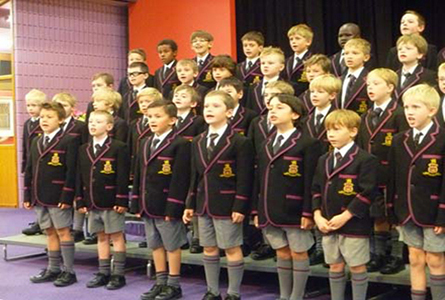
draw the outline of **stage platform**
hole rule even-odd
[[[45,254],[44,250],[46,247],[46,239],[44,235],[28,236],[21,234],[12,236],[0,238],[0,245],[3,245],[3,257],[5,261],[17,260]],[[399,285],[410,285],[408,265],[406,270],[394,275],[384,275],[377,272],[373,273],[369,273],[369,282]],[[147,266],[147,275],[152,276],[152,257],[150,251],[146,248],[139,248],[138,243],[132,242],[127,242],[127,257],[144,260],[148,261]],[[254,261],[249,257],[245,257],[245,270],[273,273],[276,273],[276,265],[272,258],[264,261]],[[187,250],[182,250],[182,263],[192,265],[202,265],[202,254],[192,254]],[[39,249],[41,251],[19,256],[10,256],[13,252],[13,246],[21,246]],[[321,265],[311,266],[311,271],[310,276],[321,277],[328,278],[328,269]],[[85,245],[82,243],[76,243],[76,252],[80,252],[97,254],[96,245]],[[222,267],[226,267],[225,258],[222,258]]]

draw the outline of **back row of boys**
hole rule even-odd
[[[324,233],[344,229],[345,236],[352,235],[362,238],[368,234],[371,226],[364,226],[363,218],[368,218],[367,214],[368,206],[374,198],[373,193],[377,182],[373,175],[373,159],[365,158],[363,164],[355,165],[351,163],[356,154],[364,152],[355,147],[352,142],[358,130],[359,119],[349,112],[339,111],[330,118],[333,120],[331,124],[326,114],[336,107],[346,108],[345,101],[341,101],[339,106],[330,104],[344,89],[347,96],[350,83],[342,89],[340,81],[328,75],[312,79],[310,93],[310,106],[308,110],[312,112],[305,123],[302,133],[295,129],[292,121],[304,116],[303,104],[294,98],[274,95],[274,91],[268,91],[273,97],[264,97],[271,103],[264,102],[258,103],[270,110],[269,119],[264,115],[257,117],[257,125],[251,125],[249,131],[256,149],[259,144],[255,142],[255,129],[259,135],[263,134],[262,141],[267,140],[266,148],[259,146],[257,153],[258,157],[258,171],[266,179],[257,185],[258,190],[253,193],[254,205],[258,203],[258,213],[254,209],[253,214],[259,213],[259,223],[265,226],[265,234],[272,247],[277,250],[278,258],[278,271],[280,279],[280,291],[283,299],[299,299],[306,283],[308,262],[306,252],[312,245],[311,236],[299,231],[290,230],[291,227],[301,225],[304,230],[311,227],[312,209],[316,212],[314,217],[319,229]],[[220,85],[218,89],[226,87],[232,99],[225,94],[214,92],[207,96],[204,107],[204,116],[206,123],[210,125],[208,130],[195,138],[192,160],[192,167],[198,168],[192,173],[192,185],[184,217],[186,221],[190,221],[194,208],[205,215],[199,221],[201,243],[204,247],[204,261],[206,269],[206,276],[209,290],[204,299],[219,299],[219,291],[217,287],[219,270],[219,261],[215,257],[217,246],[226,250],[229,263],[229,289],[228,299],[238,299],[240,279],[242,275],[242,259],[237,248],[240,244],[238,230],[229,224],[217,221],[214,216],[231,216],[234,225],[240,223],[247,211],[250,192],[247,188],[250,184],[248,171],[250,170],[248,157],[252,156],[249,152],[248,143],[237,135],[233,135],[234,120],[230,120],[230,126],[227,125],[227,117],[231,119],[242,106],[237,106],[236,100],[240,101],[244,87],[235,79],[229,79],[219,82],[215,73],[214,77]],[[150,124],[150,129],[155,135],[145,140],[140,147],[141,154],[136,156],[134,185],[142,184],[144,193],[149,188],[150,182],[157,174],[174,177],[175,161],[187,161],[182,158],[178,160],[173,153],[163,153],[174,139],[164,139],[171,134],[171,127],[176,126],[178,131],[181,126],[181,103],[188,107],[182,113],[196,106],[198,102],[193,100],[194,90],[183,86],[174,92],[174,106],[159,100],[149,105],[149,109],[144,109],[142,101],[145,92],[156,92],[149,89],[141,91],[137,97],[141,105],[140,110],[147,113]],[[369,97],[374,103],[373,110],[368,110],[369,105],[368,100],[357,100],[357,112],[366,113],[362,118],[365,126],[360,127],[358,144],[378,157],[383,168],[394,161],[388,159],[389,148],[394,134],[408,127],[397,105],[397,98],[391,98],[392,93],[398,85],[397,75],[388,70],[378,69],[370,74],[367,79]],[[414,111],[408,120],[410,126],[422,132],[426,129],[419,141],[412,135],[407,134],[413,141],[405,140],[406,151],[412,157],[413,163],[420,157],[431,160],[425,167],[419,165],[420,170],[426,169],[423,175],[427,178],[442,179],[441,155],[423,153],[431,147],[430,139],[437,141],[437,135],[442,133],[438,126],[430,121],[439,108],[439,96],[425,86],[420,86],[409,95],[417,102],[411,105]],[[436,202],[424,212],[423,207],[419,208],[420,213],[410,207],[409,212],[403,210],[404,203],[397,203],[396,211],[399,222],[414,227],[409,229],[402,238],[410,247],[410,252],[418,255],[413,257],[425,263],[425,255],[416,252],[419,248],[428,252],[426,259],[431,269],[431,276],[436,276],[435,280],[438,284],[435,289],[434,293],[443,292],[443,280],[444,274],[436,274],[441,268],[435,269],[441,256],[436,252],[443,252],[434,247],[437,243],[425,245],[423,240],[405,240],[420,228],[438,225],[434,230],[436,234],[441,232],[440,210],[442,205],[441,186],[436,181],[424,182],[432,188],[427,190],[432,193],[429,197]],[[362,240],[339,240],[334,234],[335,238],[330,240],[323,238],[323,247],[329,247],[328,255],[325,255],[326,262],[331,265],[331,291],[336,299],[340,299],[344,286],[344,275],[341,261],[346,261],[352,268],[354,293],[366,294],[366,271],[363,267],[369,259],[369,246],[364,245]],[[48,161],[45,165],[52,166],[44,172],[50,173],[51,167],[61,166],[67,163],[66,159],[72,160],[74,156],[69,156],[66,148],[60,150],[56,149],[59,138],[55,141],[48,130],[50,126],[43,121],[46,117],[45,113],[41,113],[41,127],[44,132],[41,138],[35,139],[34,146],[36,153],[31,152],[27,170],[27,186],[30,193],[26,203],[39,203],[45,206],[45,201],[39,202],[38,197],[40,185],[45,186],[38,178],[39,172],[43,172],[43,168],[39,171],[35,164],[35,160],[43,159],[45,155]],[[168,195],[160,196],[159,203],[150,202],[147,198],[143,197],[145,201],[133,201],[133,210],[151,217],[165,216],[169,219],[177,217],[177,213],[166,214],[165,211],[177,212],[179,206],[184,204],[185,196],[181,194],[169,193],[173,186],[169,184],[173,181],[176,188],[181,189],[180,178],[170,179],[165,182],[165,187],[161,192]],[[96,148],[91,141],[82,147],[79,155],[82,155],[82,149],[86,150],[87,157],[78,161],[85,162],[88,157],[93,164],[93,168],[106,175],[115,174],[120,169],[126,169],[116,165],[123,154],[115,157],[109,152],[110,148],[103,149],[104,143],[109,139],[102,133],[102,143]],[[87,190],[88,185],[80,184],[78,209],[89,205],[89,209],[96,210],[116,204],[115,209],[117,214],[122,213],[126,203],[124,198],[128,197],[124,187],[115,184],[123,181],[111,180],[109,184],[101,184],[105,190],[102,194],[111,193],[118,201],[112,204],[93,201],[90,194],[85,200],[82,194]],[[174,299],[167,297],[177,296],[180,291],[177,275],[175,271],[166,280],[165,270],[160,265],[159,280],[153,289],[141,297],[145,299]],[[326,155],[326,163],[319,164],[318,169],[323,169],[324,164],[329,169],[329,159],[335,162],[331,168],[332,175],[328,173],[328,182],[324,183],[324,171],[316,174],[317,181],[313,186],[313,195],[311,200],[310,192],[312,177],[311,170],[315,170],[314,164],[322,150],[326,152],[328,148],[325,129],[320,126],[324,123],[329,131],[341,131],[341,127],[349,132],[342,137],[327,137],[333,147],[339,151]],[[345,45],[345,62],[349,71],[354,71],[354,63],[360,62],[362,67],[364,63],[369,57],[369,44],[361,39],[353,39]],[[102,88],[93,95],[94,109],[98,111],[117,111],[119,99],[113,92]],[[270,48],[264,50],[261,55],[262,70],[265,78],[268,70],[274,70],[274,63],[280,65],[282,53],[277,49]],[[404,39],[398,39],[399,59],[410,57],[410,53],[404,52],[403,46],[415,48],[418,52],[416,58],[420,59],[422,39],[417,35],[409,35]],[[165,225],[147,221],[147,231],[168,235],[181,236],[181,225],[176,228],[162,229]],[[330,210],[325,193],[330,190],[328,186],[334,184],[338,187],[332,188],[345,197],[339,207]],[[69,194],[74,189],[67,184],[73,182],[59,173],[51,182],[55,184],[64,185],[61,189],[64,199],[69,199]],[[89,122],[90,126],[89,132],[93,137],[92,141],[97,141],[97,128],[92,124],[102,117],[107,125],[114,122],[106,113],[93,113],[94,118]],[[175,245],[160,245],[161,237],[156,237],[148,242],[154,250],[161,248],[165,258],[165,250],[174,257],[174,252],[181,246]],[[49,212],[39,209],[38,214],[40,224],[46,224],[42,220],[49,221],[49,226],[43,229],[51,229],[56,221],[67,218],[54,216]],[[72,266],[68,263],[65,267],[64,278],[57,278],[56,282],[61,286],[73,280]],[[70,261],[71,251],[72,245],[64,239],[63,231],[59,236],[62,242],[62,255],[65,260]],[[273,195],[274,201],[283,198],[283,205],[272,205],[268,207],[267,192],[272,193],[278,191],[285,193],[280,196]],[[40,275],[45,278],[52,274],[56,273],[54,265],[55,255],[49,247],[50,265],[46,273]],[[105,223],[105,227],[115,225],[116,221],[113,216],[99,215],[97,223]],[[277,172],[278,178],[284,177],[290,179],[288,186],[297,189],[286,191],[286,180],[280,183],[276,180],[266,180],[270,175]],[[416,281],[413,284],[413,294],[422,296],[427,285]],[[115,274],[109,288],[122,287],[122,274]],[[213,203],[215,198],[226,197],[233,206],[229,208]],[[144,74],[143,70],[137,71],[131,71],[131,64],[128,72],[130,80]],[[267,90],[287,85],[284,83],[263,85],[266,96]],[[418,198],[408,192],[407,196],[396,195],[399,197],[387,198],[387,204],[392,205],[391,200],[406,197]],[[317,151],[318,146],[314,141],[308,142],[314,137],[326,145]],[[66,122],[63,128],[52,135],[66,133],[70,122]],[[153,159],[156,164],[154,173],[149,173],[148,166]],[[58,112],[56,108],[44,105],[44,112],[51,111]],[[415,110],[424,105],[427,110],[416,115]],[[99,247],[99,263],[103,270],[107,269],[102,261]],[[443,82],[441,75],[444,71],[442,65],[439,69],[439,83]],[[66,203],[69,207],[69,201],[50,204],[59,204],[59,208],[63,208]],[[61,117],[65,113],[58,113],[58,125],[64,121]],[[383,179],[378,183],[381,187],[391,181]],[[96,224],[99,228],[91,228],[103,234],[104,228]],[[122,259],[118,255],[115,259],[115,263],[122,265]],[[360,253],[351,253],[351,248],[365,250]],[[339,208],[342,212],[337,219],[335,213],[331,213]],[[98,281],[103,282],[102,277],[93,279],[92,286]],[[356,224],[359,218],[362,225],[351,226],[353,219]],[[408,97],[404,97],[405,108],[407,112],[410,106],[406,104]],[[185,91],[183,98],[188,100],[181,100],[179,96],[181,90]],[[294,277],[293,287],[289,287],[289,279]],[[308,139],[307,146],[304,140],[296,143],[299,139],[304,137]],[[134,188],[134,195],[139,195],[140,189]],[[112,126],[105,126],[105,132],[112,130]],[[396,189],[406,183],[402,181],[395,186]],[[317,193],[317,183],[324,188]],[[292,257],[294,261],[294,272],[288,273],[292,268]],[[342,166],[352,170],[340,172]],[[87,176],[83,181],[91,183],[91,178]],[[404,154],[392,156],[395,161],[397,157],[404,157]],[[419,269],[412,268],[411,272],[419,273]],[[283,188],[268,185],[274,185],[285,184]],[[225,124],[220,128],[211,124]],[[152,157],[151,152],[163,156]],[[217,177],[228,182],[217,182]],[[444,151],[441,145],[436,145],[440,151]],[[237,141],[229,142],[232,135]],[[404,150],[400,145],[395,152]],[[433,215],[425,218],[426,211]],[[424,96],[437,101],[424,100]],[[100,157],[100,154],[106,154],[111,157]],[[145,179],[140,180],[141,170]],[[156,189],[150,194],[161,193]],[[138,122],[144,125],[144,117]],[[422,144],[425,139],[425,147],[416,146]],[[62,176],[65,180],[57,180],[58,176]],[[269,122],[275,129],[270,131]],[[267,65],[267,56],[272,57]],[[227,151],[233,148],[234,155]],[[116,267],[117,272],[121,272],[122,268]],[[119,172],[120,176],[125,176],[125,172]],[[178,169],[187,170],[185,165]],[[366,169],[368,174],[359,173]],[[217,185],[224,184],[224,190]],[[160,213],[155,210],[164,207]],[[269,136],[269,132],[279,132]],[[301,184],[296,184],[301,176]],[[297,216],[302,216],[302,224]],[[173,239],[180,244],[181,239]],[[341,162],[340,166],[335,165],[337,161]],[[334,181],[337,174],[339,182]],[[261,201],[256,200],[258,193]],[[197,183],[199,187],[194,187],[193,183]],[[214,232],[207,232],[214,227]],[[406,146],[407,141],[413,144]],[[287,107],[290,114],[285,113]],[[226,140],[221,138],[227,134]],[[106,275],[106,271],[98,274]],[[354,81],[353,76],[348,82]],[[288,85],[286,89],[293,90]],[[200,175],[195,179],[195,173]],[[364,178],[362,184],[359,178]],[[431,226],[431,220],[436,220]],[[52,239],[50,233],[47,239]],[[349,59],[349,52],[353,58]],[[222,107],[226,107],[221,114]],[[161,147],[165,141],[165,148]],[[330,253],[337,253],[336,257]],[[227,214],[222,212],[228,209]],[[399,193],[404,193],[402,188]],[[411,218],[413,223],[408,223]],[[78,168],[82,169],[82,163]],[[380,174],[388,174],[387,171]],[[201,147],[200,141],[204,143]],[[415,191],[419,193],[426,191]],[[157,108],[156,113],[152,112]],[[111,236],[116,232],[112,231]],[[233,261],[233,268],[230,267]],[[183,180],[187,180],[185,175]],[[82,182],[82,178],[77,181]],[[212,194],[216,192],[218,196]],[[324,200],[319,202],[319,198]]]

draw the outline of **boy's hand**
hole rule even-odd
[[[183,221],[186,225],[187,224],[191,221],[193,217],[194,211],[193,209],[185,209],[184,212],[183,217]]]
[[[232,223],[239,223],[243,222],[245,216],[242,214],[237,212],[233,212],[232,215]]]
[[[319,230],[323,233],[327,234],[328,233],[332,230],[331,229],[328,224],[328,220],[325,218],[321,216],[317,216],[319,217],[315,217],[315,221]]]
[[[127,209],[126,207],[118,206],[117,205],[113,207],[114,211],[115,211],[120,214],[124,213],[128,210]]]
[[[78,212],[82,214],[84,214],[88,212],[88,211],[87,207],[82,207],[78,209]]]
[[[253,219],[254,225],[257,229],[259,226],[259,220],[258,215],[255,215]]]
[[[171,217],[167,216],[165,216],[165,221],[169,222],[173,219]]]
[[[32,206],[30,202],[24,202],[23,205],[25,209],[30,210],[32,209]]]
[[[301,229],[304,230],[309,230],[313,228],[314,224],[314,220],[311,218],[306,217],[302,217],[301,220]]]
[[[59,203],[58,206],[61,210],[62,208],[62,210],[71,208],[71,205],[70,205],[63,203]]]
[[[445,227],[437,226],[435,226],[433,230],[436,235],[442,234],[445,233]]]
[[[138,213],[134,215],[138,218],[141,218],[141,214],[139,213]]]
[[[347,210],[344,211],[344,212],[340,214],[335,216],[330,220],[328,221],[328,225],[331,229],[332,230],[336,230],[340,228],[345,225],[347,221],[348,221],[352,218],[352,214]]]

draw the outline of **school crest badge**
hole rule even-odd
[[[232,168],[231,168],[230,164],[226,163],[228,164],[224,164],[223,173],[219,175],[221,176],[219,177],[226,178],[234,177],[236,175],[233,172]]]
[[[164,164],[163,162],[162,169],[157,173],[160,174],[164,175],[168,175],[172,174],[172,172],[170,162],[169,160],[164,160]]]
[[[102,171],[100,171],[100,173],[107,174],[112,174],[116,172],[113,169],[113,165],[112,167],[111,161],[107,160],[106,161],[104,165],[104,167]]]
[[[423,172],[422,174],[426,176],[433,177],[439,176],[443,175],[439,172],[439,166],[437,162],[437,159],[433,158],[429,160],[431,161],[429,162],[427,171]]]
[[[292,160],[290,164],[287,172],[283,173],[283,175],[291,177],[299,177],[302,175],[299,172],[299,167],[296,160]]]
[[[368,110],[368,106],[367,105],[366,100],[361,100],[363,101],[360,101],[359,107],[357,111],[357,113],[361,114],[367,111]]]
[[[62,166],[62,163],[60,163],[60,158],[58,154],[59,153],[54,153],[52,157],[51,156],[51,161],[47,163],[49,164],[47,165],[56,166]]]
[[[302,82],[308,82],[307,75],[306,76],[306,71],[303,71],[303,72],[299,80],[297,81]]]
[[[393,136],[391,132],[388,132],[385,137],[385,139],[383,143],[382,144],[382,145],[390,147],[392,144],[392,142]]]
[[[354,190],[354,185],[351,178],[347,178],[343,186],[343,190],[342,190],[337,193],[347,196],[355,195],[357,194]]]
[[[213,80],[212,76],[211,71],[207,71],[205,78],[203,81],[206,82],[212,82]]]
[[[260,75],[259,77],[258,75],[254,77],[252,84],[256,84],[260,82],[261,80]]]

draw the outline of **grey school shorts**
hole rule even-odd
[[[267,240],[273,249],[280,249],[287,246],[294,252],[299,253],[308,251],[312,247],[314,243],[314,238],[312,232],[308,230],[303,230],[299,228],[289,227],[276,227],[271,225],[267,225],[266,227],[262,229],[265,236]]]
[[[73,223],[73,208],[63,209],[63,210],[57,207],[48,207],[37,205],[34,208],[37,215],[37,219],[40,227],[43,230],[48,229],[52,227],[56,229],[61,229],[67,227],[71,227]]]
[[[370,260],[370,249],[369,238],[359,238],[349,237],[343,236],[339,234],[330,234],[322,237],[322,245],[324,253],[325,261],[328,264],[335,264],[345,262],[348,266],[353,267],[364,265]]]
[[[198,217],[199,239],[200,245],[203,247],[217,247],[221,249],[228,249],[239,246],[243,245],[243,223],[233,223],[231,219],[226,219],[212,218],[206,214]]]
[[[410,220],[404,225],[397,227],[400,235],[399,239],[409,246],[415,248],[422,249],[427,252],[445,252],[445,234],[441,234],[437,235],[434,233],[433,228],[425,228],[418,226]]]
[[[94,209],[88,212],[88,229],[90,233],[94,233],[103,232],[106,234],[110,234],[114,233],[123,232],[125,229],[125,213],[120,214],[113,210],[98,210]]]
[[[176,220],[166,221],[163,219],[158,219],[143,217],[145,225],[145,229],[147,242],[149,248],[154,250],[158,248],[163,247],[168,251],[172,251],[176,250],[188,242],[187,241],[185,226],[181,220]]]

